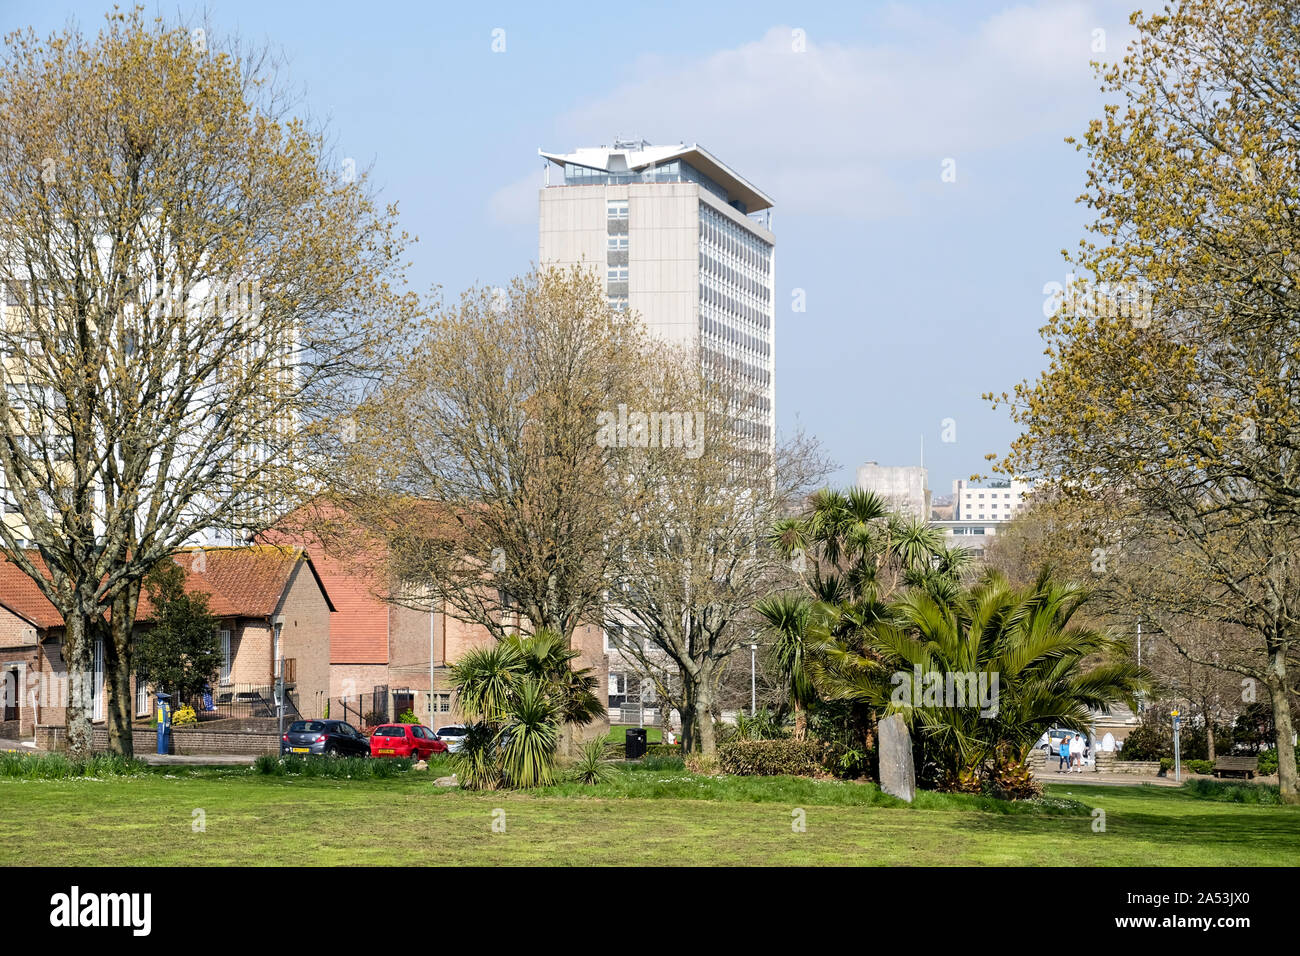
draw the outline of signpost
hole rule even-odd
[[[1176,782],[1181,783],[1181,768],[1179,738],[1180,718],[1180,713],[1177,709],[1170,712],[1173,719],[1173,740],[1174,758],[1175,776]]]

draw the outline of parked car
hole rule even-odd
[[[1083,737],[1086,746],[1088,742],[1087,734],[1063,728],[1054,728],[1041,736],[1035,746],[1038,750],[1046,750],[1050,758],[1055,757],[1059,754],[1059,748],[1062,740],[1078,734]],[[1091,764],[1093,755],[1090,750],[1087,763]]]
[[[446,745],[449,753],[458,753],[462,747],[468,730],[463,726],[456,725],[439,728],[436,734],[437,739]]]
[[[444,753],[448,751],[448,745],[439,739],[430,728],[423,725],[409,724],[384,724],[373,729],[370,740],[370,752],[372,757],[407,757],[413,759],[427,759],[435,753]]]
[[[293,722],[281,739],[280,755],[290,754],[309,755],[307,754],[370,757],[371,747],[369,739],[350,724],[337,720],[306,720]]]

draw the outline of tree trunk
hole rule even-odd
[[[72,758],[88,757],[92,752],[93,732],[92,724],[93,712],[92,688],[93,676],[93,632],[90,614],[80,609],[65,616],[64,659],[68,689],[66,711],[67,753]]]
[[[807,731],[807,711],[801,702],[795,700],[794,705],[794,739],[801,742],[806,739]]]
[[[1283,802],[1289,804],[1300,804],[1300,794],[1297,790],[1297,766],[1293,737],[1294,731],[1287,692],[1285,656],[1285,644],[1280,643],[1271,650],[1268,687],[1272,701],[1279,772],[1280,795]]]
[[[1207,735],[1207,759],[1212,762],[1216,759],[1213,720],[1212,716],[1208,710],[1202,709],[1205,715]]]
[[[132,584],[123,589],[113,602],[111,620],[105,642],[105,671],[106,711],[109,751],[129,757],[134,756],[132,727],[133,706],[130,683],[133,669],[131,640],[140,588],[138,584]]]
[[[716,756],[716,744],[713,719],[713,689],[708,676],[701,672],[701,679],[696,691],[696,719],[699,742],[698,752],[707,757]]]

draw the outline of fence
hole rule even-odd
[[[357,727],[371,727],[395,721],[400,714],[411,707],[414,696],[412,692],[404,688],[393,690],[387,685],[378,685],[369,690],[346,696],[328,698],[324,703],[323,712],[313,716],[324,718],[343,720]]]
[[[191,705],[200,721],[236,718],[273,718],[278,716],[277,687],[269,685],[229,685],[210,689],[200,695],[182,695],[177,706]],[[286,718],[301,718],[296,691],[286,687],[284,713]]]

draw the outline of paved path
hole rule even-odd
[[[1100,772],[1089,770],[1079,773],[1057,773],[1049,769],[1046,773],[1033,772],[1035,779],[1044,785],[1053,784],[1063,785],[1078,784],[1120,786],[1133,786],[1143,784],[1176,787],[1180,785],[1171,774],[1166,777],[1128,773]]]

